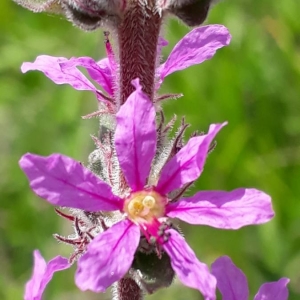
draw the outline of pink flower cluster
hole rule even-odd
[[[211,124],[206,134],[191,137],[178,151],[168,156],[161,164],[157,164],[161,149],[158,145],[158,129],[155,105],[143,91],[138,78],[132,81],[135,90],[122,106],[117,100],[117,83],[115,77],[119,67],[110,49],[107,58],[97,62],[87,57],[66,59],[61,57],[39,56],[34,63],[24,63],[21,71],[40,70],[57,84],[68,84],[78,90],[89,90],[95,93],[98,100],[106,106],[106,112],[112,115],[114,119],[113,154],[119,181],[108,181],[95,174],[78,162],[61,154],[53,154],[47,157],[30,154],[23,155],[19,163],[28,178],[32,190],[40,197],[55,206],[102,214],[115,213],[118,217],[110,224],[89,235],[90,238],[79,260],[75,280],[77,286],[82,290],[91,290],[95,292],[102,292],[128,274],[134,260],[135,253],[140,250],[142,238],[159,257],[163,252],[169,256],[172,268],[184,285],[199,290],[206,300],[216,300],[216,287],[220,289],[224,300],[231,299],[247,300],[248,294],[245,276],[232,263],[228,257],[219,258],[212,266],[212,272],[205,263],[200,262],[179,231],[172,223],[172,219],[176,218],[193,225],[205,225],[222,229],[238,229],[244,226],[268,222],[274,215],[270,197],[263,192],[252,188],[239,188],[232,191],[201,191],[187,198],[182,195],[186,187],[193,183],[202,173],[211,145],[217,134],[227,123]],[[231,37],[226,28],[220,24],[193,29],[174,48],[166,62],[159,66],[156,71],[156,91],[158,90],[165,77],[174,72],[202,62],[212,57],[218,49],[228,44]],[[34,256],[35,264],[32,279],[26,284],[25,300],[38,300],[42,298],[43,291],[55,272],[68,268],[72,264],[66,259],[58,256],[47,263],[36,250]],[[280,295],[279,300],[287,299],[286,285],[289,280],[283,278],[276,283],[262,285],[254,300],[275,299],[276,292]],[[76,67],[84,67],[95,82],[101,86],[102,91],[95,87]],[[158,52],[158,56],[164,43],[162,39]]]
[[[88,57],[73,58],[69,59],[62,57],[55,57],[44,55],[38,56],[33,63],[28,62],[24,62],[21,69],[23,73],[33,70],[41,71],[56,84],[68,84],[77,90],[83,90],[92,91],[100,102],[104,103],[108,108],[110,113],[116,113],[119,108],[119,104],[116,98],[117,94],[118,84],[116,81],[116,75],[118,71],[118,66],[113,53],[111,47],[107,47],[107,51],[108,57],[96,62],[92,58]],[[231,37],[227,28],[221,25],[211,25],[195,28],[179,41],[170,54],[166,61],[156,69],[156,83],[155,90],[157,91],[166,77],[175,72],[203,62],[213,57],[217,50],[229,44]],[[93,84],[77,67],[82,67],[86,69],[89,75],[94,82],[101,87],[102,91]],[[167,42],[161,38],[158,46],[157,55],[159,61],[162,47],[167,45]]]
[[[214,299],[216,283],[207,266],[199,261],[182,236],[174,229],[165,224],[168,218],[178,218],[191,224],[206,225],[223,229],[237,229],[243,226],[267,222],[274,216],[270,197],[263,192],[253,189],[238,189],[231,192],[215,191],[202,191],[189,198],[182,198],[173,203],[171,193],[194,181],[201,175],[211,143],[217,133],[226,123],[211,125],[207,134],[191,138],[181,150],[164,165],[155,184],[149,184],[149,176],[156,151],[156,130],[154,106],[141,89],[137,79],[134,83],[136,90],[119,110],[116,116],[115,145],[118,161],[130,190],[123,195],[115,195],[110,186],[79,163],[68,157],[58,154],[43,157],[27,153],[20,161],[20,165],[28,177],[31,187],[36,194],[54,205],[92,211],[120,211],[122,215],[121,220],[92,240],[88,246],[87,252],[79,259],[75,282],[82,291],[89,289],[96,292],[103,292],[113,283],[122,278],[130,268],[142,234],[151,242],[150,238],[155,238],[159,247],[170,256],[172,266],[178,277],[185,285],[198,289],[206,299]],[[159,234],[164,226],[166,231]]]

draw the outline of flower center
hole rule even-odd
[[[166,198],[162,197],[161,195],[156,192],[151,190],[152,191],[141,191],[133,193],[125,200],[124,206],[124,210],[127,214],[129,219],[136,223],[149,223],[153,221],[153,219],[157,219],[164,216],[165,210],[165,206],[167,202]]]

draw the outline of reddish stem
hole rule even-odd
[[[145,297],[143,297],[143,293],[139,286],[137,284],[133,279],[126,277],[119,280],[116,285],[114,292],[115,295],[114,300],[141,300]]]
[[[149,0],[145,7],[142,1],[136,0],[132,0],[130,9],[128,9],[121,24],[118,26],[119,52],[120,73],[119,84],[119,94],[118,96],[120,105],[124,103],[130,94],[134,91],[134,87],[130,84],[133,79],[139,78],[144,91],[153,102],[154,100],[154,94],[155,72],[157,57],[157,46],[161,23],[162,18],[154,8],[154,0]]]

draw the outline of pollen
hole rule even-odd
[[[142,202],[144,206],[150,209],[154,207],[156,202],[154,197],[150,196],[146,196],[143,200]]]
[[[128,206],[128,210],[134,215],[138,215],[142,212],[143,208],[144,208],[142,203],[139,202],[141,201],[134,200],[133,198],[133,200],[129,202]]]
[[[153,219],[157,219],[164,216],[165,210],[165,206],[167,202],[165,197],[162,196],[158,193],[152,190],[148,191],[144,190],[145,191],[141,191],[133,193],[125,200],[124,206],[124,210],[127,214],[129,219],[136,223],[150,223]]]

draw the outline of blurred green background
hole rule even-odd
[[[219,23],[228,26],[233,38],[230,46],[219,50],[212,60],[173,75],[165,80],[161,92],[184,93],[183,98],[166,102],[164,108],[169,118],[174,114],[185,117],[191,125],[190,132],[197,129],[206,130],[210,123],[228,120],[230,124],[217,136],[218,146],[209,157],[204,173],[192,191],[203,189],[218,189],[228,190],[240,187],[256,187],[272,195],[276,217],[266,225],[247,227],[237,231],[224,231],[206,227],[182,226],[186,238],[201,260],[209,264],[222,254],[230,255],[233,260],[248,276],[251,295],[255,294],[262,282],[278,280],[282,275],[290,278],[290,300],[300,299],[300,22],[299,18],[300,2],[295,0],[273,1],[232,0],[221,2],[213,8],[206,23]],[[97,133],[97,119],[82,120],[80,116],[96,110],[96,102],[92,93],[75,91],[70,86],[57,86],[39,72],[31,72],[25,75],[21,74],[20,67],[23,61],[33,61],[37,55],[44,54],[67,57],[76,56],[91,56],[98,59],[105,55],[101,30],[90,34],[82,32],[60,17],[28,12],[8,0],[0,0],[0,139],[0,188],[1,192],[0,217],[0,300],[22,300],[25,281],[29,279],[32,268],[32,249],[39,249],[47,260],[58,254],[69,255],[72,249],[57,243],[52,237],[53,233],[72,233],[70,226],[55,214],[52,206],[36,197],[30,190],[26,179],[18,166],[18,160],[26,151],[44,155],[59,152],[85,162],[94,145],[88,134]],[[83,293],[77,290],[73,282],[74,267],[67,271],[57,273],[45,293],[43,300],[109,299],[109,295]],[[201,300],[200,293],[182,286],[176,281],[172,287],[161,291],[147,299]],[[164,50],[165,57],[176,43],[189,29],[176,20],[170,20],[166,25],[166,36],[170,43]]]

